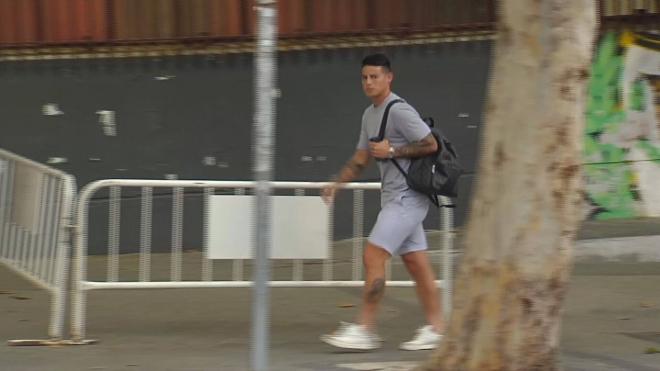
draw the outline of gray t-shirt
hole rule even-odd
[[[390,110],[385,135],[392,146],[399,147],[424,138],[430,133],[430,129],[413,107],[404,101],[394,104]],[[389,159],[382,161],[377,161],[381,177],[382,188],[381,193],[381,207],[391,201],[399,199],[404,196],[417,198],[421,201],[428,201],[428,197],[409,188],[403,175]],[[365,109],[362,119],[362,125],[357,149],[368,150],[369,138],[378,137],[383,114],[388,103],[395,99],[402,99],[392,92],[378,107],[371,105]],[[406,172],[411,162],[405,157],[395,159]]]

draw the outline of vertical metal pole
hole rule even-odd
[[[8,258],[11,264],[13,265],[17,263],[17,242],[16,237],[17,229],[19,228],[15,223],[11,223],[9,234],[9,243],[10,248]]]
[[[119,275],[119,255],[120,233],[121,200],[121,186],[110,186],[109,214],[108,243],[108,255],[107,282],[117,282]]]
[[[48,198],[47,196],[48,192],[49,176],[44,174],[42,178],[41,189],[39,212],[40,218],[39,225],[37,231],[37,251],[36,249],[37,260],[34,272],[37,277],[45,281],[46,279],[45,268],[46,254],[44,245],[46,240],[45,236],[46,227],[48,220],[47,212],[48,208]]]
[[[232,265],[232,279],[235,281],[242,281],[244,280],[243,275],[244,266],[243,261],[242,259],[234,259]],[[237,195],[245,195],[245,189],[241,188],[239,188],[234,190],[234,194]]]
[[[49,282],[49,264],[50,249],[53,244],[52,235],[54,226],[53,225],[53,208],[54,202],[52,194],[52,188],[54,180],[51,176],[47,176],[47,179],[44,186],[45,186],[45,226],[42,245],[42,257],[40,271],[43,272],[43,279],[45,282]]]
[[[353,241],[352,264],[353,264],[352,271],[352,280],[357,281],[362,279],[363,250],[364,232],[364,190],[360,189],[353,190]]]
[[[442,273],[443,277],[442,284],[442,307],[445,321],[448,323],[451,314],[453,290],[453,284],[452,280],[453,276],[453,264],[452,260],[453,248],[453,228],[454,222],[453,213],[453,209],[445,207],[441,207],[441,213],[442,253]],[[441,198],[441,204],[450,205],[450,200],[444,197]]]
[[[79,341],[85,340],[86,330],[86,314],[87,293],[84,287],[84,283],[87,279],[88,239],[88,212],[90,200],[92,194],[84,187],[76,203],[75,222],[75,253],[73,263],[73,271],[71,317],[71,335],[74,340]]]
[[[202,281],[213,281],[213,260],[209,259],[208,250],[210,246],[209,237],[210,232],[208,222],[210,218],[210,210],[211,200],[215,190],[214,188],[204,188],[204,201],[203,199],[204,206],[203,233],[204,243],[203,247],[202,262]]]
[[[171,281],[180,282],[182,278],[182,260],[183,216],[184,201],[183,196],[183,187],[175,187],[173,190],[173,200],[172,223],[172,242],[171,265]]]
[[[76,186],[75,179],[71,176],[67,176],[60,181],[60,189],[61,195],[59,198],[61,206],[57,215],[58,229],[56,267],[55,275],[53,283],[53,297],[51,307],[51,319],[49,329],[49,335],[51,338],[62,339],[64,334],[64,330],[66,311],[66,303],[69,280],[69,273],[71,253],[71,240],[72,236],[70,228],[72,221],[73,204],[75,198]]]
[[[9,260],[10,255],[9,238],[11,218],[10,218],[13,205],[13,190],[15,165],[13,161],[7,160],[0,163],[0,171],[3,175],[2,195],[0,193],[0,214],[2,222],[2,230],[0,234],[1,239],[0,256],[4,259]]]
[[[49,216],[50,224],[52,224],[52,233],[49,237],[49,252],[50,256],[49,263],[49,274],[46,281],[52,288],[56,281],[57,269],[58,266],[57,259],[59,247],[58,243],[60,236],[59,221],[58,216],[62,207],[62,195],[63,197],[62,188],[64,186],[53,177],[53,198],[51,198],[49,202],[53,204],[53,213]]]
[[[272,240],[271,225],[271,184],[273,169],[275,105],[276,89],[276,67],[277,17],[275,0],[257,0],[257,29],[255,67],[255,92],[256,102],[255,106],[253,151],[254,155],[254,176],[257,183],[254,231],[256,243],[253,300],[253,325],[251,351],[252,371],[264,371],[268,369],[269,309],[270,249]]]
[[[293,262],[293,267],[292,280],[295,281],[302,281],[303,279],[303,260],[299,259],[294,259]],[[295,196],[304,196],[305,194],[305,190],[303,189],[296,189],[294,192]]]
[[[151,280],[151,251],[153,204],[153,191],[152,187],[142,187],[141,204],[140,244],[139,278],[141,282],[146,282]]]
[[[16,245],[15,249],[15,253],[13,257],[15,267],[20,268],[24,268],[23,266],[25,246],[24,245],[25,229],[19,225],[17,229],[17,233],[15,245]]]

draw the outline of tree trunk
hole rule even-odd
[[[486,122],[476,189],[466,230],[465,250],[455,289],[456,296],[451,320],[441,347],[420,370],[477,371],[502,370],[556,370],[561,309],[570,274],[573,241],[582,215],[581,149],[584,120],[585,93],[596,25],[596,8],[593,0],[501,0],[494,66],[485,118]]]

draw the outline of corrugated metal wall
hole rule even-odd
[[[631,15],[638,14],[641,10],[645,10],[650,13],[656,13],[660,12],[660,1],[656,0],[606,0],[601,2],[601,11],[603,16],[610,16]]]
[[[231,39],[252,37],[254,27],[253,0],[0,0],[0,45],[13,45],[138,42],[196,39]],[[456,30],[491,30],[495,19],[495,0],[279,0],[281,37],[291,37],[346,34]],[[620,21],[645,14],[660,13],[660,0],[600,0],[603,15]],[[641,17],[641,21],[652,19]]]

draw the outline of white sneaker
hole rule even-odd
[[[442,335],[436,332],[431,325],[427,325],[420,328],[416,331],[415,337],[411,340],[407,342],[401,343],[399,347],[402,350],[414,351],[419,350],[428,350],[437,348],[441,339],[442,339]]]
[[[339,348],[359,350],[373,350],[381,347],[382,339],[377,335],[367,330],[364,326],[352,323],[340,322],[339,328],[331,334],[321,335],[320,340],[328,344]]]

